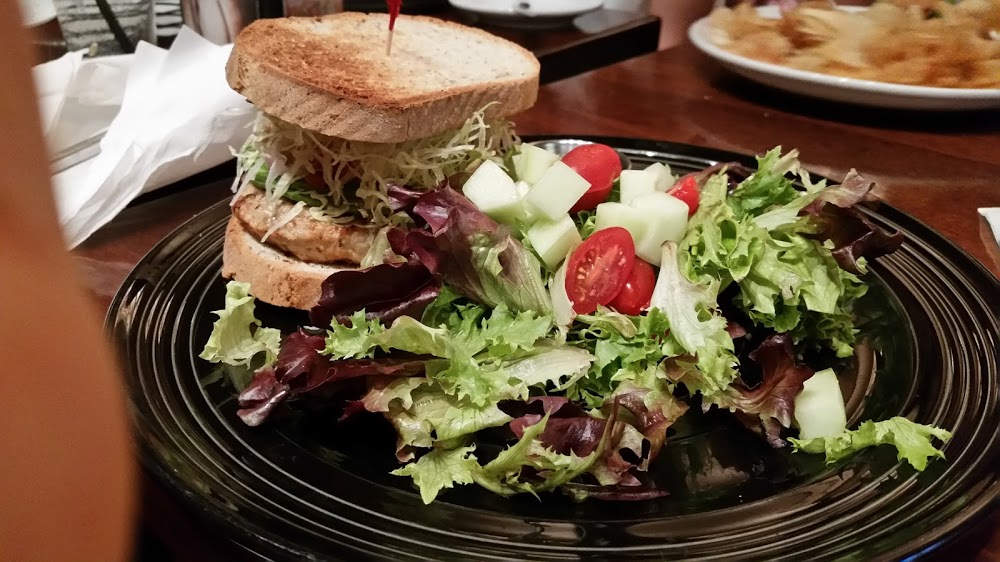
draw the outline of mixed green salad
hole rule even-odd
[[[560,489],[577,498],[640,499],[666,495],[646,475],[667,441],[667,429],[691,408],[728,410],[773,446],[824,455],[830,464],[869,446],[890,445],[917,471],[942,454],[933,440],[948,441],[949,432],[898,417],[849,428],[837,374],[804,358],[824,357],[823,366],[850,363],[857,341],[854,305],[865,293],[866,260],[896,250],[902,236],[880,229],[854,207],[871,199],[872,183],[853,171],[838,186],[813,181],[792,152],[777,148],[758,158],[756,171],[734,164],[717,166],[679,178],[664,164],[624,171],[617,151],[600,144],[584,144],[563,156],[523,143],[511,154],[478,162],[474,169],[433,186],[388,186],[386,204],[409,219],[383,228],[361,269],[330,275],[307,326],[286,335],[257,321],[252,287],[232,281],[201,358],[253,374],[231,378],[239,391],[240,417],[248,426],[260,425],[296,400],[315,400],[343,410],[342,420],[363,412],[380,413],[396,430],[397,475],[411,478],[427,504],[455,485],[476,484],[503,496]]]

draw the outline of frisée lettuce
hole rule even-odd
[[[395,475],[412,477],[419,490],[424,503],[431,503],[442,489],[474,482],[498,495],[512,495],[520,493],[535,494],[558,487],[585,472],[597,459],[601,452],[595,451],[584,457],[578,457],[574,453],[560,454],[542,444],[539,439],[549,421],[547,417],[528,428],[516,443],[500,453],[496,458],[484,465],[480,465],[474,453],[476,446],[466,446],[450,450],[434,449],[415,462],[393,471]],[[529,469],[536,477],[528,479],[521,474]]]
[[[434,357],[426,362],[426,373],[446,391],[477,406],[482,406],[495,399],[501,388],[510,384],[504,378],[503,361],[536,352],[535,343],[548,333],[552,325],[549,317],[539,317],[533,312],[511,313],[503,303],[489,313],[482,307],[474,304],[456,305],[443,324],[434,328],[408,316],[397,318],[388,329],[375,320],[366,322],[364,310],[355,313],[348,326],[334,321],[328,335],[323,353],[334,359],[373,357],[376,349],[386,352],[397,351]]]
[[[802,210],[834,187],[812,183],[797,162],[794,151],[782,157],[778,148],[758,159],[759,170],[734,188],[730,195],[724,173],[708,180],[702,192],[702,202],[681,245],[681,267],[690,280],[709,279],[720,284],[720,290],[732,284],[738,285],[739,292],[735,302],[754,322],[780,333],[791,333],[795,343],[831,348],[840,357],[852,356],[856,335],[853,319],[853,303],[868,290],[858,276],[841,268],[824,241],[813,238],[815,228],[811,215],[801,215]],[[811,191],[795,191],[791,180],[784,175],[788,171],[797,174]]]
[[[218,318],[213,325],[213,330],[199,357],[209,362],[241,367],[249,366],[257,358],[263,364],[271,364],[276,358],[279,351],[281,333],[278,329],[261,327],[261,323],[255,316],[255,299],[249,294],[250,284],[232,281],[227,284],[224,308],[214,312]]]
[[[834,437],[803,440],[792,438],[788,439],[797,450],[817,454],[825,454],[827,464],[833,464],[865,448],[883,445],[893,445],[897,451],[897,457],[900,461],[904,460],[919,471],[925,470],[929,458],[944,458],[944,453],[935,447],[932,442],[934,438],[946,443],[951,437],[951,433],[943,429],[917,423],[902,417],[895,417],[883,421],[865,421],[855,430],[847,430],[843,433]]]

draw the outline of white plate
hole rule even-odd
[[[962,89],[904,85],[842,77],[815,72],[799,70],[776,64],[759,61],[732,53],[714,44],[710,38],[711,26],[706,16],[689,27],[689,38],[697,48],[729,70],[748,79],[785,91],[828,100],[884,108],[916,110],[967,110],[1000,108],[1000,89]],[[764,17],[777,17],[777,10],[773,7],[758,8]]]
[[[577,16],[600,8],[604,0],[449,0],[450,4],[456,8],[477,15],[487,22],[510,25],[539,26],[549,26],[568,22]]]

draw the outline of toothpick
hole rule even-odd
[[[386,57],[391,56],[391,52],[393,39],[393,30],[390,29],[388,34],[388,38],[386,50]]]

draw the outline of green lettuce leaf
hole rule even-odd
[[[441,359],[428,361],[426,365],[427,376],[439,383],[445,390],[459,398],[466,398],[479,407],[486,404],[497,394],[496,377],[491,376],[496,369],[491,365],[482,365],[472,357],[485,347],[485,340],[473,321],[464,323],[450,331],[444,327],[432,328],[410,317],[397,318],[391,327],[373,339],[384,351],[395,350],[424,355],[431,355]]]
[[[503,361],[519,358],[536,352],[536,343],[547,335],[552,325],[551,317],[537,315],[532,311],[514,313],[504,304],[499,305],[487,316],[484,308],[474,304],[456,305],[453,300],[446,311],[443,305],[436,305],[429,315],[438,322],[440,327],[431,327],[409,317],[399,317],[390,328],[380,331],[369,326],[367,334],[355,334],[349,329],[340,330],[347,335],[346,343],[333,342],[337,334],[331,333],[327,349],[335,345],[356,353],[368,353],[376,346],[385,351],[396,350],[441,358],[427,362],[427,375],[439,383],[445,390],[478,406],[483,406],[506,392],[507,383],[503,373]]]
[[[398,476],[410,476],[420,491],[422,500],[427,504],[431,503],[442,490],[473,482],[495,493],[507,496],[523,493],[535,495],[539,492],[551,490],[587,472],[601,454],[602,447],[585,457],[560,454],[542,445],[538,438],[544,430],[548,420],[547,416],[538,423],[527,428],[518,442],[504,450],[493,461],[481,466],[474,454],[475,446],[467,446],[451,449],[435,448],[414,462],[391,472]],[[529,476],[525,474],[525,468],[530,470]]]
[[[856,337],[853,309],[854,302],[866,293],[867,288],[858,277],[840,268],[828,249],[818,242],[795,234],[784,235],[777,233],[765,241],[764,249],[746,277],[740,283],[740,293],[735,302],[755,323],[771,328],[780,333],[787,332],[791,334],[795,342],[819,342],[834,350],[839,357],[851,357]]]
[[[413,392],[423,386],[429,386],[433,383],[425,377],[415,377],[389,378],[375,380],[361,400],[366,410],[373,413],[388,412],[392,409],[403,410],[410,410],[413,406]]]
[[[585,239],[591,235],[596,229],[596,214],[597,213],[585,210],[577,213],[572,217],[577,228],[580,233],[582,238]]]
[[[770,207],[787,205],[800,198],[800,193],[786,174],[792,172],[797,175],[801,168],[797,158],[798,150],[792,150],[782,156],[780,146],[757,158],[757,171],[738,185],[730,197],[728,203],[737,219],[760,214]]]
[[[443,328],[432,328],[411,317],[403,316],[395,320],[390,327],[373,337],[373,343],[385,351],[396,350],[417,354],[424,354],[442,358],[449,358],[459,346],[457,340],[449,330]]]
[[[594,359],[593,355],[584,350],[570,346],[545,344],[537,346],[533,354],[522,358],[502,363],[499,372],[503,378],[505,386],[513,390],[517,398],[526,399],[530,394],[529,387],[549,388],[550,392],[559,392],[575,384],[586,375]]]
[[[666,339],[667,357],[685,355],[693,360],[678,359],[678,364],[685,363],[683,382],[690,391],[711,395],[719,392],[726,388],[738,375],[733,341],[726,329],[728,322],[716,311],[719,281],[706,276],[696,283],[691,282],[681,271],[675,242],[668,242],[663,245],[663,256],[659,274],[649,307],[660,309],[664,314],[671,329]]]
[[[487,369],[477,368],[473,385],[482,385],[482,400],[474,400],[472,396],[459,395],[449,388],[448,376],[428,369],[428,378],[411,377],[381,381],[374,385],[361,400],[367,411],[384,413],[399,433],[398,450],[407,454],[414,448],[429,447],[438,442],[450,440],[509,422],[511,418],[496,407],[500,401],[510,399],[527,399],[534,387],[553,387],[557,392],[573,384],[586,373],[593,359],[588,352],[573,347],[544,345],[538,347],[532,355],[490,365]]]
[[[448,285],[444,284],[441,287],[438,297],[430,304],[425,309],[421,318],[421,322],[432,327],[451,327],[459,321],[459,310],[462,305],[463,297]]]
[[[486,343],[486,352],[490,358],[501,358],[508,357],[520,352],[529,352],[533,350],[535,342],[544,338],[552,328],[552,320],[550,316],[539,316],[533,311],[513,313],[506,305],[502,304],[493,309],[489,317],[482,322],[482,336]]]
[[[326,345],[322,353],[329,356],[334,360],[352,358],[372,358],[378,343],[378,336],[386,330],[377,319],[366,320],[366,310],[362,309],[351,316],[350,326],[333,321],[326,340]]]
[[[213,313],[219,318],[214,322],[212,332],[199,357],[210,362],[246,367],[259,362],[259,354],[263,355],[263,366],[272,363],[277,356],[280,346],[281,335],[278,329],[260,327],[261,323],[255,316],[255,299],[249,293],[250,287],[248,283],[229,281],[226,286],[225,307]]]
[[[509,422],[512,418],[500,410],[495,404],[504,397],[498,397],[496,402],[478,406],[448,393],[436,382],[427,378],[410,377],[382,381],[373,386],[361,400],[367,411],[383,413],[397,431],[397,456],[402,462],[413,458],[415,449],[432,447],[437,442],[449,441],[491,427],[497,427]]]
[[[547,416],[538,423],[526,428],[520,440],[502,452],[493,460],[473,473],[474,482],[495,493],[506,496],[522,493],[536,494],[543,491],[552,490],[586,472],[601,454],[602,446],[585,457],[579,457],[574,454],[566,455],[560,454],[542,445],[538,439],[546,427],[548,420]],[[532,469],[533,478],[527,479],[524,475],[524,468]]]
[[[395,470],[390,473],[399,476],[410,476],[420,492],[421,497],[425,504],[430,504],[444,488],[452,488],[457,484],[469,484],[473,482],[474,475],[480,467],[474,454],[475,445],[450,450],[440,449],[434,449],[421,457],[415,462]]]
[[[839,186],[828,187],[822,182],[814,184],[800,167],[793,151],[783,157],[776,148],[758,161],[761,169],[728,195],[725,174],[713,176],[703,188],[701,205],[689,224],[688,232],[680,244],[681,270],[692,281],[703,284],[705,279],[718,281],[720,291],[732,283],[738,284],[740,290],[735,302],[756,324],[790,334],[796,343],[808,342],[833,349],[839,357],[851,356],[855,339],[853,304],[868,289],[856,276],[840,268],[829,246],[809,237],[816,230],[809,216],[800,216],[800,211],[810,203],[835,191]],[[788,171],[797,174],[807,188],[805,192],[795,190],[792,181],[785,176]]]
[[[594,362],[586,376],[569,390],[570,398],[583,400],[592,408],[599,408],[614,389],[619,381],[633,371],[643,371],[657,364],[671,351],[665,337],[669,329],[666,317],[659,309],[652,309],[642,316],[630,317],[603,308],[594,314],[578,316],[578,327],[567,335],[567,344],[590,350],[594,357]]]
[[[724,288],[734,281],[740,281],[748,275],[751,266],[762,249],[762,240],[746,234],[748,220],[739,220],[727,200],[728,181],[726,175],[721,173],[709,178],[702,190],[699,208],[689,222],[687,234],[680,244],[681,268],[689,280],[695,281],[705,276],[719,280],[720,288]]]
[[[599,306],[597,311],[593,314],[587,315],[578,315],[577,320],[582,323],[588,325],[590,330],[595,331],[609,331],[617,334],[627,339],[634,337],[638,334],[638,329],[636,324],[641,318],[628,316],[602,306]]]
[[[828,464],[835,463],[860,450],[879,445],[891,445],[897,448],[897,460],[905,460],[918,471],[924,471],[930,458],[944,458],[944,453],[933,445],[932,438],[947,442],[951,437],[951,433],[943,429],[931,426],[919,424],[902,417],[894,417],[888,420],[876,422],[866,420],[857,430],[848,430],[838,436],[830,438],[815,438],[807,440],[788,439],[794,446],[795,450],[815,454],[824,453]]]
[[[534,353],[535,342],[546,337],[552,325],[551,317],[538,315],[532,311],[514,313],[502,302],[487,315],[485,307],[462,300],[452,289],[445,288],[437,299],[425,310],[423,317],[431,326],[406,316],[399,318],[387,329],[376,320],[365,321],[364,310],[354,314],[349,324],[332,323],[323,353],[334,359],[373,357],[377,350],[385,352],[402,351],[420,355],[430,355],[440,359],[427,362],[427,374],[448,391],[481,406],[500,393],[497,384],[503,381],[500,365],[502,361]]]

